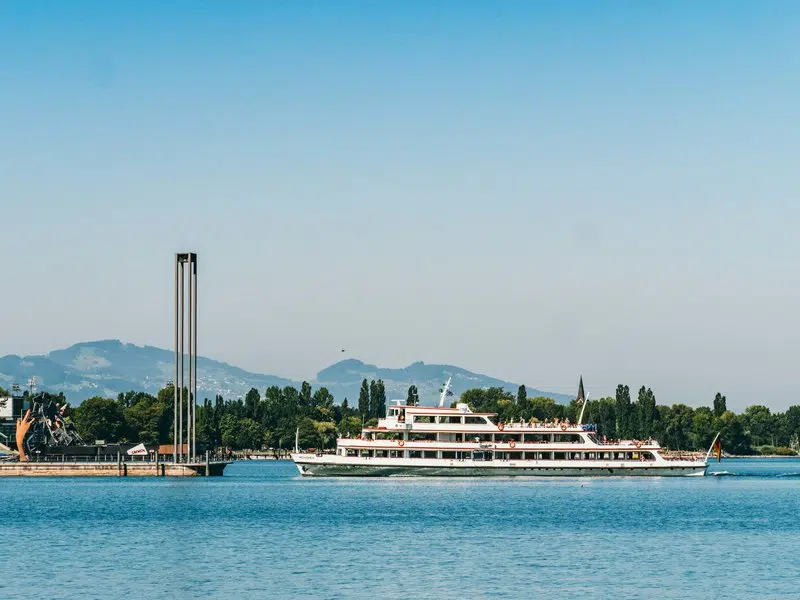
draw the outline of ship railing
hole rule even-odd
[[[562,430],[563,422],[555,423],[547,421],[549,422],[513,422],[503,423],[504,429],[512,429],[539,430],[543,429],[552,430]],[[577,429],[581,431],[588,431],[586,432],[596,431],[596,424],[584,424],[580,425],[571,423],[566,423],[567,427],[564,431],[568,431]]]

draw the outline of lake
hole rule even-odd
[[[800,564],[800,459],[732,459],[712,463],[713,475],[701,478],[300,479],[293,464],[286,461],[248,461],[231,464],[222,478],[25,478],[0,480],[1,557],[0,598],[373,598],[529,598],[534,596],[612,598],[797,598]]]

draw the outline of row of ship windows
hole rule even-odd
[[[413,415],[413,423],[426,424],[464,424],[487,425],[491,424],[485,417],[471,416],[446,416],[424,415]]]
[[[655,460],[653,454],[647,451],[625,452],[506,452],[498,451],[494,453],[496,459],[517,460]],[[382,450],[342,448],[339,453],[343,456],[369,458],[449,459],[454,460],[468,460],[473,458],[473,451],[397,450]],[[488,453],[475,450],[475,454],[484,456]]]
[[[468,442],[481,442],[504,443],[512,441],[519,443],[581,443],[585,442],[579,434],[515,434],[501,433],[478,433],[416,432],[409,432],[408,441]],[[397,440],[397,434],[391,433],[374,433],[370,438],[377,440]]]

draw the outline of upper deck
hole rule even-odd
[[[568,419],[561,421],[557,420],[540,422],[536,420],[495,424],[491,419],[497,413],[473,413],[467,404],[459,403],[453,408],[414,406],[397,403],[387,407],[387,417],[379,419],[377,427],[365,428],[363,432],[401,431],[471,433],[512,431],[520,433],[552,433],[557,431],[568,432],[594,432],[596,428],[592,425],[578,425],[570,423]]]

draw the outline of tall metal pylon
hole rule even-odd
[[[197,392],[197,253],[176,253],[175,258],[175,370],[174,385],[173,458],[174,462],[194,462],[196,458],[196,414]],[[185,367],[184,358],[188,364],[188,382],[184,382]],[[188,286],[188,299],[184,298]],[[186,426],[184,434],[184,414]],[[186,320],[189,327],[184,327]]]

